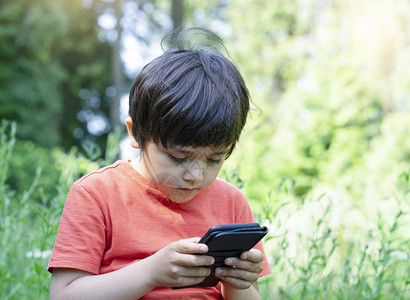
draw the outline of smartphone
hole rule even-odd
[[[221,280],[214,276],[214,268],[218,267],[225,266],[224,262],[227,257],[240,257],[241,253],[249,250],[255,246],[268,232],[268,228],[264,226],[262,227],[257,223],[239,223],[237,224],[225,224],[213,226],[201,239],[198,243],[203,243],[207,245],[209,249],[208,252],[202,255],[214,256],[215,262],[211,267],[211,273],[204,281],[198,284],[177,288],[204,287],[211,287],[216,285]]]

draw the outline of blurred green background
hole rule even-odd
[[[274,274],[261,279],[259,284],[263,299],[410,299],[410,243],[410,71],[410,2],[406,0],[277,0],[273,1],[243,0],[145,0],[134,1],[106,0],[1,0],[0,8],[0,299],[48,299],[49,276],[46,269],[67,192],[72,182],[88,172],[122,157],[128,159],[124,122],[127,112],[127,95],[132,81],[143,65],[162,52],[159,45],[163,36],[178,27],[202,26],[213,30],[221,36],[248,84],[253,102],[251,114],[237,148],[220,175],[244,190],[259,222],[271,228],[265,242],[266,252]]]

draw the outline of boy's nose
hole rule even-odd
[[[185,169],[185,171],[183,175],[183,179],[187,181],[191,181],[196,182],[201,181],[203,178],[203,170],[200,162],[196,161],[192,162],[191,161]]]

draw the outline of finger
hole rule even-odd
[[[237,269],[241,269],[246,270],[250,272],[259,274],[262,271],[263,267],[262,261],[256,262],[256,263],[251,261],[245,260],[239,259],[241,258],[237,258],[231,257],[233,258],[228,258],[224,260],[225,265],[233,267]]]
[[[215,276],[223,280],[224,280],[229,277],[230,278],[234,278],[250,282],[255,282],[258,278],[259,273],[256,273],[248,271],[243,269],[231,268],[216,268],[215,271]]]
[[[203,281],[204,281],[205,277],[180,277],[176,279],[176,283],[174,283],[171,285],[169,286],[175,287],[179,287],[193,285],[200,283]]]
[[[225,283],[223,284],[227,284],[230,286],[235,288],[236,289],[247,289],[254,283],[238,278],[229,277],[225,277],[220,279]]]
[[[240,257],[243,260],[247,260],[256,263],[261,262],[263,259],[263,255],[261,251],[257,249],[251,249],[251,250],[243,252]]]
[[[210,266],[214,264],[215,260],[212,256],[200,255],[187,254],[183,254],[179,253],[179,254],[173,262],[179,265],[191,267],[206,266]]]
[[[173,244],[175,251],[185,254],[204,253],[208,252],[208,248],[207,245],[203,244],[198,244],[196,238],[192,238],[190,239],[182,240],[178,241]]]
[[[202,282],[211,272],[212,271],[208,268],[197,268],[199,267],[191,268],[186,267],[184,268],[177,268],[173,269],[173,273],[172,277],[175,281],[169,286],[184,286],[196,284]]]
[[[181,276],[186,277],[200,277],[204,278],[210,275],[211,271],[211,269],[206,267],[185,267],[183,271],[181,272]]]

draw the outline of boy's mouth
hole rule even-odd
[[[198,188],[176,188],[176,189],[181,191],[184,192],[189,193],[193,193],[198,191]]]
[[[171,190],[171,195],[173,195],[173,202],[182,203],[184,203],[190,200],[199,193],[199,188],[184,188],[174,187],[172,191]]]

